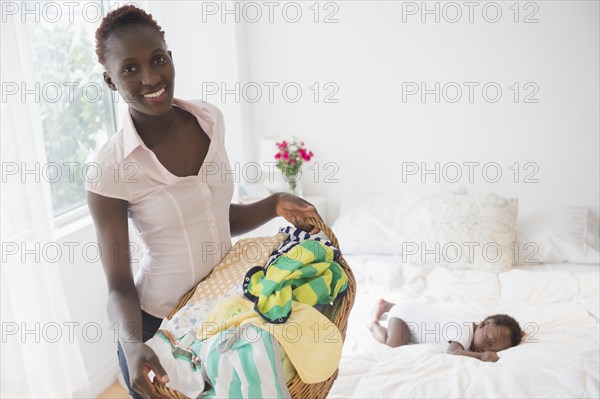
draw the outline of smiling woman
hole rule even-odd
[[[88,204],[95,226],[109,291],[108,310],[110,320],[119,326],[118,356],[123,375],[132,397],[162,398],[147,375],[152,369],[161,384],[168,382],[168,378],[154,351],[144,343],[153,336],[161,322],[183,294],[209,274],[232,246],[231,237],[253,230],[276,216],[281,216],[297,226],[314,234],[319,232],[319,228],[307,225],[304,216],[321,220],[316,208],[306,201],[290,194],[276,193],[258,202],[245,205],[231,204],[234,183],[232,174],[213,172],[231,170],[224,144],[224,116],[217,107],[201,100],[186,101],[174,97],[175,68],[161,28],[146,12],[130,4],[112,11],[105,17],[96,33],[96,51],[99,61],[105,68],[104,81],[110,89],[119,93],[128,106],[121,130],[107,141],[95,155],[99,171],[91,171],[86,182]],[[128,217],[146,246],[140,268],[134,278],[131,271],[128,230]]]

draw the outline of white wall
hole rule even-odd
[[[275,23],[246,23],[249,81],[299,82],[306,93],[295,105],[278,97],[275,102],[261,101],[248,105],[252,115],[252,135],[256,138],[272,136],[282,133],[300,135],[315,153],[315,161],[337,163],[339,183],[303,181],[305,193],[329,196],[329,214],[334,214],[341,199],[367,193],[396,191],[424,185],[420,176],[410,176],[402,183],[401,162],[425,162],[428,168],[452,162],[462,164],[463,178],[459,180],[472,192],[491,190],[503,195],[520,197],[521,208],[572,204],[599,206],[599,42],[598,2],[588,1],[571,2],[551,1],[535,2],[539,9],[521,7],[520,20],[534,11],[539,23],[513,23],[512,2],[498,2],[503,14],[498,23],[487,23],[482,15],[483,1],[473,13],[474,22],[469,24],[467,7],[462,7],[462,19],[456,23],[445,22],[442,13],[439,24],[428,14],[423,24],[419,15],[402,14],[412,5],[406,2],[336,1],[338,24],[313,23],[312,2],[303,3],[303,18],[297,23],[288,23],[277,13]],[[429,89],[437,82],[446,83],[480,82],[473,103],[469,103],[466,85],[460,102],[435,101],[432,94],[422,103],[414,96],[402,101],[402,82],[426,82]],[[339,87],[338,104],[314,103],[309,88],[311,82],[335,82]],[[489,183],[482,177],[482,165],[475,169],[474,182],[470,183],[464,162],[499,163],[503,175],[498,183]],[[510,87],[514,82],[538,84],[537,103],[514,102]],[[497,82],[504,91],[497,103],[484,101],[480,87],[489,82]],[[524,183],[524,179],[536,166],[524,167],[529,161],[537,164],[536,183]],[[516,162],[520,163],[521,175],[515,184],[513,170],[508,168]],[[448,20],[454,18],[456,9],[446,8]],[[488,19],[496,18],[492,8],[487,8]],[[425,183],[434,183],[434,175],[426,175]],[[493,169],[488,169],[487,179],[494,180]],[[434,10],[435,1],[427,5]],[[438,3],[442,12],[445,3]]]

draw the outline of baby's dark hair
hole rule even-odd
[[[511,348],[519,344],[524,334],[518,322],[513,318],[505,314],[497,314],[495,315],[489,316],[483,321],[493,320],[494,324],[500,327],[507,327],[510,332],[511,344]]]
[[[96,54],[100,63],[104,65],[105,60],[106,44],[107,39],[116,29],[133,24],[137,24],[148,27],[152,29],[161,36],[162,40],[166,43],[164,36],[164,32],[151,15],[147,13],[142,9],[130,4],[118,8],[108,13],[103,19],[95,34],[96,42]]]

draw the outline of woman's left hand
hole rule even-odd
[[[278,197],[275,208],[276,214],[283,217],[295,226],[312,234],[316,234],[320,232],[319,228],[315,226],[312,226],[304,222],[304,217],[312,217],[318,220],[322,220],[315,207],[304,199],[298,197],[288,193],[278,193]]]

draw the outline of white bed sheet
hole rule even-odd
[[[600,333],[598,320],[600,304],[600,265],[550,264],[516,266],[511,271],[499,274],[469,270],[450,271],[442,267],[424,267],[403,263],[398,255],[346,255],[357,279],[357,298],[351,314],[338,378],[329,394],[330,398],[368,398],[499,397],[600,398]],[[411,345],[392,349],[375,341],[368,329],[370,314],[376,299],[382,296],[389,301],[416,300],[475,321],[495,313],[505,313],[515,317],[528,333],[523,343],[500,353],[497,363],[488,363],[470,358],[445,354],[443,348],[429,344]]]

